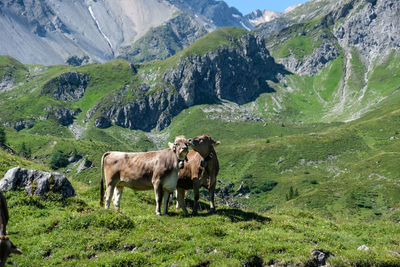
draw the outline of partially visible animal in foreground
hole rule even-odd
[[[177,208],[181,207],[184,214],[188,214],[184,199],[186,190],[193,189],[194,191],[194,199],[193,214],[197,214],[200,187],[202,186],[209,190],[210,204],[210,209],[213,213],[215,210],[214,197],[214,193],[216,185],[216,180],[219,170],[219,163],[214,147],[221,143],[212,139],[210,135],[205,134],[194,138],[188,139],[190,145],[194,151],[189,151],[187,158],[189,159],[179,174],[179,177],[177,185]]]
[[[163,215],[167,214],[169,193],[172,193],[176,188],[179,170],[183,168],[186,157],[188,153],[188,143],[184,136],[177,136],[173,144],[169,143],[170,148],[158,151],[133,153],[117,152],[107,152],[103,154],[101,164],[102,168],[101,172],[100,195],[100,205],[103,206],[104,196],[103,171],[106,185],[105,202],[105,208],[108,209],[112,198],[116,208],[120,209],[120,200],[124,187],[128,187],[134,190],[154,190],[156,202],[156,214],[161,215],[160,208],[164,196],[164,206]]]
[[[15,246],[13,244],[9,238],[6,234],[6,226],[8,222],[9,218],[9,215],[6,200],[2,192],[0,190],[0,265],[1,267],[5,266],[8,256],[13,253],[16,254],[22,254],[22,251],[20,250]]]

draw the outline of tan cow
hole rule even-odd
[[[2,192],[0,190],[0,265],[1,267],[5,266],[8,257],[11,253],[18,254],[23,254],[21,253],[23,252],[13,245],[8,236],[6,236],[6,226],[8,222],[9,216],[6,200]]]
[[[109,209],[111,198],[113,198],[114,205],[118,210],[120,206],[120,199],[123,191],[123,187],[128,187],[134,190],[154,190],[156,202],[156,214],[161,215],[160,208],[164,196],[164,208],[163,215],[167,214],[169,193],[173,192],[176,188],[178,178],[179,170],[184,167],[184,161],[188,152],[188,143],[184,136],[177,136],[173,144],[169,143],[170,148],[158,151],[133,153],[117,152],[106,152],[102,158],[102,168],[100,188],[100,205],[103,206],[104,198],[103,171],[104,173],[106,188],[106,194],[105,208]]]
[[[181,207],[186,216],[187,211],[184,199],[186,190],[193,189],[194,191],[194,201],[193,214],[197,214],[199,195],[199,190],[202,185],[209,190],[210,206],[211,211],[215,211],[214,194],[216,184],[216,180],[219,170],[219,165],[217,156],[214,147],[221,143],[218,141],[214,141],[211,136],[206,134],[188,140],[190,146],[196,151],[189,151],[187,158],[189,158],[179,175],[177,186],[177,200],[178,198],[177,208]]]

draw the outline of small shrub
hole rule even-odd
[[[0,145],[1,147],[5,146],[6,138],[6,136],[5,131],[3,126],[0,126]]]
[[[72,229],[77,230],[82,229],[86,229],[90,227],[103,227],[107,228],[111,230],[130,229],[134,228],[134,223],[130,218],[119,213],[112,212],[112,211],[109,212],[101,210],[103,211],[94,212],[81,215],[76,217],[74,216],[70,217],[68,224]]]
[[[276,181],[268,180],[266,181],[264,181],[259,187],[260,190],[264,192],[267,192],[272,190],[278,183]]]
[[[31,152],[31,148],[27,147],[25,142],[22,142],[20,150],[20,155],[24,157],[25,158],[30,158],[32,153]]]
[[[66,167],[68,164],[68,158],[66,154],[62,151],[61,150],[57,150],[51,154],[49,164],[51,169],[52,168],[54,170],[64,167]]]
[[[295,198],[299,196],[298,189],[293,189],[292,185],[289,190],[289,192],[290,193],[286,194],[286,200],[288,201]]]
[[[264,262],[262,258],[256,255],[250,255],[246,260],[242,265],[242,266],[247,267],[262,267]]]
[[[37,196],[35,196],[29,195],[24,192],[12,192],[10,196],[7,200],[8,207],[11,208],[19,206],[26,206],[35,207],[41,209],[45,207],[44,202]]]

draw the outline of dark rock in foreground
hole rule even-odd
[[[4,177],[0,181],[0,191],[4,192],[12,190],[16,190],[20,188],[24,189],[26,193],[44,198],[47,192],[52,192],[61,194],[64,198],[70,197],[75,195],[75,191],[71,184],[65,176],[59,173],[51,173],[38,170],[33,170],[17,167],[15,167],[7,171]]]

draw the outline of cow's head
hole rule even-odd
[[[209,134],[204,134],[204,135],[188,139],[190,146],[204,158],[208,157],[214,150],[214,146],[220,145],[220,141],[214,141]]]
[[[177,157],[179,162],[179,168],[183,169],[183,161],[185,160],[188,153],[188,148],[189,144],[185,137],[183,136],[177,136],[175,139],[174,143],[169,143],[169,147],[173,150]]]
[[[0,236],[0,266],[4,266],[6,262],[9,255],[12,254],[22,254],[22,251],[15,246],[8,237],[9,236]]]

